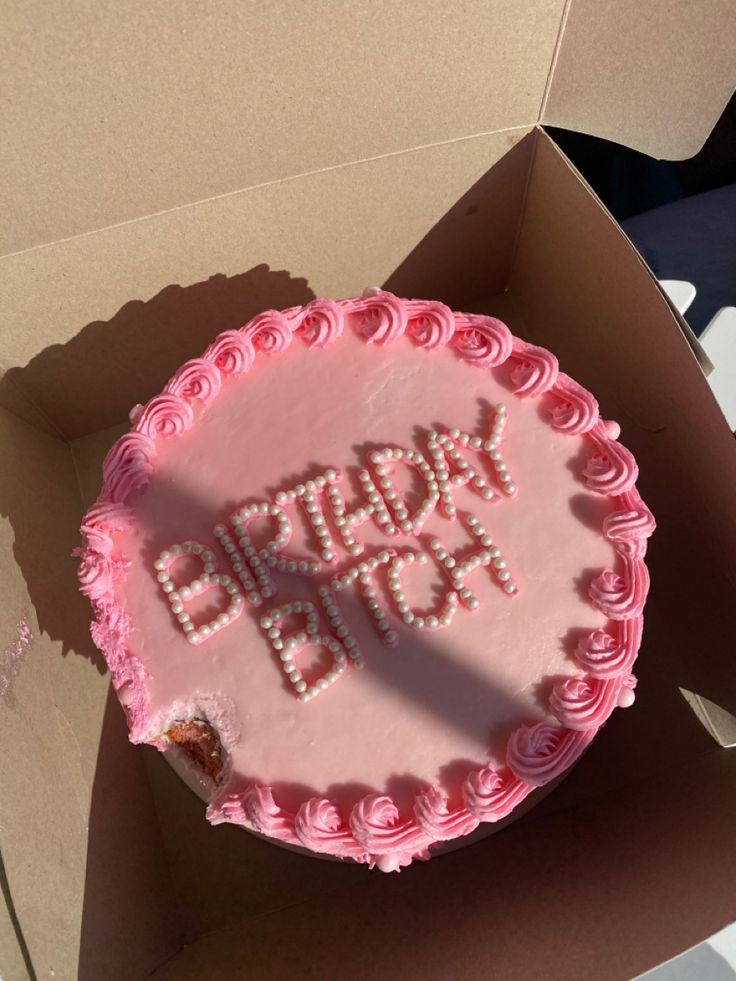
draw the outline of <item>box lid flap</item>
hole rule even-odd
[[[541,122],[602,137],[660,158],[683,159],[694,155],[704,143],[728,101],[736,82],[736,5],[720,0],[706,0],[693,4],[659,0],[619,0],[615,3],[601,3],[597,0],[569,0]]]
[[[0,37],[3,90],[1,160],[5,200],[0,254],[19,251],[254,186],[424,146],[536,123],[559,30],[564,0],[519,0],[515,3],[431,0],[337,4],[330,0],[298,4],[276,2],[195,5],[182,0],[155,5],[135,0],[123,4],[70,0],[54,7],[16,4]]]
[[[608,5],[591,0],[519,0],[515,3],[430,0],[335,5],[332,0],[286,5],[278,2],[194,5],[178,0],[160,6],[133,0],[123,6],[72,0],[53,9],[31,4],[15,6],[0,40],[4,99],[0,119],[5,138],[0,154],[6,196],[0,255],[16,252],[251,187],[424,146],[545,122],[606,137],[658,156],[685,157],[699,149],[729,97],[736,60],[736,6],[716,0],[690,5],[658,0],[643,5],[634,0]]]

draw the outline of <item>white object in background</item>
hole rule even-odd
[[[720,931],[710,938],[667,962],[638,977],[635,981],[734,981],[736,977],[736,923]]]
[[[707,379],[732,432],[736,429],[736,307],[724,307],[718,312],[705,329],[699,339],[704,350],[714,367]]]
[[[694,285],[686,281],[672,280],[660,280],[659,285],[681,315],[685,313],[691,304],[696,295],[696,289]]]

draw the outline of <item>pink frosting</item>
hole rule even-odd
[[[598,423],[591,434],[597,450],[589,461],[583,473],[587,486],[596,493],[612,496],[620,495],[632,489],[638,476],[638,468],[632,454],[618,442],[610,438],[604,424]]]
[[[310,347],[321,348],[338,340],[342,334],[344,327],[344,319],[341,307],[334,301],[327,299],[318,299],[313,301],[304,308],[297,330]]]
[[[597,729],[605,722],[618,703],[619,693],[624,680],[619,677],[607,679],[596,677],[565,679],[556,683],[550,698],[550,710],[567,729],[578,730]]]
[[[552,424],[554,428],[570,435],[579,435],[590,432],[598,423],[599,413],[597,402],[591,394],[566,374],[560,372],[551,391],[558,402],[552,412]]]
[[[217,366],[205,358],[189,360],[178,370],[166,386],[165,392],[180,397],[189,402],[197,400],[206,403],[216,397],[221,387],[221,374]]]
[[[624,571],[622,575],[610,569],[604,570],[591,584],[589,594],[594,605],[611,619],[616,620],[628,619],[640,615],[643,611],[649,587],[649,576],[647,568],[641,556],[624,556]],[[637,542],[633,547],[638,548]]]
[[[418,826],[428,837],[436,841],[453,839],[468,834],[478,826],[480,820],[464,806],[451,811],[446,797],[434,786],[416,797],[414,812]]]
[[[507,762],[509,767],[518,778],[533,787],[539,787],[553,780],[567,769],[577,760],[592,738],[594,731],[578,732],[555,726],[545,722],[541,722],[531,726],[522,726],[511,735],[507,749]]]
[[[83,533],[93,530],[100,530],[104,529],[110,532],[120,532],[133,524],[134,514],[132,509],[122,504],[103,500],[96,503],[88,510],[84,518],[82,526]]]
[[[207,810],[211,822],[232,821],[277,839],[322,852],[375,864],[384,871],[398,870],[416,858],[427,858],[430,844],[468,834],[481,821],[496,821],[509,814],[535,787],[548,783],[574,763],[615,706],[631,704],[635,682],[631,671],[640,643],[648,576],[643,559],[655,523],[633,486],[638,472],[632,455],[613,438],[618,432],[599,421],[597,402],[587,391],[558,370],[557,360],[547,351],[513,338],[505,325],[491,317],[454,313],[435,301],[403,301],[383,290],[371,289],[358,299],[343,301],[317,300],[305,307],[263,313],[240,330],[220,333],[201,358],[188,362],[172,377],[164,392],[135,413],[135,428],[112,447],[103,464],[103,486],[99,499],[83,519],[79,588],[91,598],[96,614],[90,631],[110,667],[115,688],[128,716],[133,741],[157,742],[142,663],[126,648],[131,620],[115,598],[116,587],[126,577],[127,559],[118,553],[116,538],[134,523],[129,501],[148,484],[156,457],[156,441],[181,435],[194,423],[193,403],[205,403],[217,397],[223,378],[246,374],[258,351],[277,354],[287,348],[295,331],[312,347],[319,348],[340,339],[348,313],[356,317],[358,330],[368,343],[385,345],[407,332],[418,345],[431,349],[450,344],[464,361],[488,369],[510,360],[516,396],[536,397],[548,392],[553,403],[551,425],[559,431],[588,438],[595,448],[583,475],[591,491],[619,498],[620,508],[605,519],[603,533],[621,558],[621,571],[603,570],[590,587],[593,602],[609,619],[609,624],[583,635],[573,656],[586,675],[561,679],[554,687],[549,707],[562,726],[542,722],[513,730],[506,748],[506,770],[488,766],[469,772],[462,787],[464,806],[452,808],[438,788],[431,787],[416,798],[412,815],[403,817],[391,797],[372,792],[357,802],[348,817],[329,799],[306,799],[294,814],[277,805],[271,788],[254,783],[224,788]]]
[[[109,451],[103,462],[103,500],[119,504],[125,504],[149,482],[156,454],[155,444],[150,437],[140,432],[130,432],[119,439]]]
[[[240,331],[230,330],[219,334],[203,355],[203,359],[211,362],[224,376],[237,376],[247,373],[251,367],[255,357],[255,351],[252,341],[245,337]]]
[[[455,320],[452,311],[445,305],[437,301],[408,301],[406,305],[408,321],[408,332],[418,345],[431,350],[447,345],[451,341],[455,331]]]
[[[513,337],[513,348],[510,358],[512,365],[511,377],[515,387],[514,391],[517,396],[530,398],[537,397],[549,391],[556,383],[559,372],[558,362],[555,356],[545,349],[530,344]]]
[[[115,559],[105,554],[95,551],[89,548],[75,550],[74,554],[82,556],[78,571],[78,577],[80,584],[80,590],[92,601],[100,601],[113,595],[113,587],[116,580],[122,577],[128,565],[128,561]]]
[[[471,314],[458,314],[455,319],[456,328],[452,344],[463,359],[481,368],[497,367],[508,359],[512,351],[512,336],[506,325],[493,317]]]
[[[358,330],[369,344],[385,345],[401,337],[407,329],[407,314],[406,303],[390,293],[374,287],[365,290],[361,300],[352,302],[351,308],[359,315]]]
[[[575,656],[582,668],[592,675],[602,678],[610,678],[629,673],[634,662],[640,645],[643,625],[641,616],[610,625],[607,630],[595,629],[578,643]]]
[[[361,862],[368,862],[368,856],[364,849],[357,843],[348,825],[344,822],[336,806],[328,800],[313,798],[301,805],[295,818],[295,831],[300,843],[314,851],[342,857],[349,857]]]
[[[72,554],[83,559],[84,555],[87,551],[108,557],[112,554],[114,545],[111,531],[100,525],[83,526],[80,530],[83,546],[82,548],[73,550]]]
[[[284,352],[291,342],[293,336],[291,326],[283,313],[273,310],[269,310],[257,316],[241,329],[242,336],[253,344],[256,350],[269,354],[279,354]]]
[[[519,803],[531,793],[533,788],[528,784],[516,777],[509,770],[502,774],[488,766],[469,774],[464,783],[463,795],[467,809],[480,821],[495,822],[509,815]]]
[[[96,603],[96,619],[91,623],[90,631],[94,643],[104,655],[111,673],[114,687],[128,718],[131,741],[135,743],[144,741],[148,726],[149,708],[144,682],[146,675],[140,661],[127,650],[125,641],[130,629],[130,619],[118,603],[107,599]]]
[[[650,511],[643,504],[626,510],[616,511],[605,517],[603,524],[603,535],[614,543],[635,542],[644,542],[651,536],[656,526],[654,519]]]
[[[350,816],[350,827],[355,839],[384,871],[395,871],[408,864],[416,857],[428,857],[428,848],[433,839],[422,830],[414,819],[401,820],[398,808],[389,796],[373,794],[365,797],[354,806]]]
[[[113,550],[113,536],[115,532],[123,530],[131,525],[133,518],[133,511],[124,505],[103,501],[94,505],[85,516],[80,530],[82,539],[83,550],[90,550],[109,556]],[[73,554],[82,556],[82,552],[75,550]]]
[[[191,405],[178,395],[164,393],[150,400],[144,407],[138,416],[134,427],[136,431],[150,438],[160,437],[178,437],[191,427],[193,420],[193,411]]]
[[[239,793],[227,793],[215,799],[208,808],[207,816],[212,824],[227,822],[247,825],[257,832],[289,843],[298,844],[299,840],[295,831],[295,816],[281,808],[275,803],[271,789],[252,783]]]

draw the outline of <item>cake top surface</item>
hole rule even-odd
[[[617,705],[630,705],[648,581],[643,556],[654,521],[635,490],[636,466],[589,394],[560,371],[552,354],[518,340],[494,317],[454,314],[438,302],[401,300],[376,289],[353,301],[320,301],[280,313],[270,310],[239,330],[222,333],[202,357],[182,366],[162,394],[132,413],[133,429],[115,445],[105,461],[103,490],[83,523],[82,587],[95,605],[94,637],[106,656],[135,741],[194,746],[218,757],[208,817],[244,824],[275,838],[392,869],[426,854],[431,843],[467,834],[481,821],[503,818],[533,790],[567,770]],[[193,720],[207,739],[197,744]]]

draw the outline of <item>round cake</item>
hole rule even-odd
[[[438,301],[402,300],[377,288],[358,298],[265,312],[240,329],[218,334],[202,356],[181,366],[161,394],[131,412],[132,429],[116,442],[104,461],[102,491],[82,522],[80,582],[94,609],[92,636],[105,657],[133,739],[186,755],[208,789],[208,820],[235,823],[286,844],[392,871],[429,856],[438,843],[469,836],[481,823],[506,819],[533,791],[557,779],[579,758],[614,709],[632,704],[648,576],[643,556],[655,522],[636,490],[637,465],[590,393],[562,372],[551,352],[518,339],[495,317],[454,312]]]

